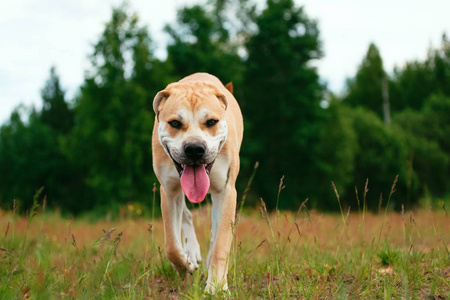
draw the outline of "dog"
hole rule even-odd
[[[205,291],[214,294],[217,289],[227,290],[228,257],[233,239],[232,226],[235,220],[237,194],[235,184],[240,165],[239,154],[243,136],[243,118],[238,103],[232,94],[233,90],[232,82],[224,86],[218,78],[206,73],[196,73],[169,85],[155,96],[153,106],[156,115],[152,139],[153,169],[160,183],[161,205],[162,215],[164,224],[165,252],[173,267],[181,274],[194,271],[202,260],[199,244],[197,240],[191,214],[186,205],[184,195],[191,203],[199,203],[203,201],[207,193],[211,193],[212,205],[212,221],[211,240],[207,262],[208,274]]]

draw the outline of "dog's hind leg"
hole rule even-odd
[[[195,266],[188,258],[182,247],[181,238],[181,231],[183,212],[185,205],[184,195],[181,188],[173,190],[173,188],[168,194],[165,190],[163,186],[161,186],[161,207],[164,224],[165,247],[166,255],[180,275],[187,271],[191,273],[195,270]]]
[[[185,201],[183,201],[183,215],[182,220],[183,238],[184,250],[190,262],[194,265],[195,269],[197,269],[201,260],[201,256],[200,247],[196,235],[195,230],[192,219],[192,214],[188,209],[186,205]]]

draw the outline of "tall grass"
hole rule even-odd
[[[230,258],[228,279],[230,292],[221,294],[222,298],[243,299],[268,298],[285,299],[343,299],[347,298],[376,299],[447,299],[450,295],[450,256],[448,248],[450,241],[450,221],[445,209],[392,212],[387,209],[381,214],[373,214],[367,211],[365,201],[368,188],[366,184],[361,203],[355,212],[341,210],[339,214],[325,214],[308,208],[308,198],[301,204],[296,212],[282,211],[269,212],[262,200],[259,212],[255,210],[239,215],[232,225],[235,238]],[[58,212],[45,210],[36,196],[36,204],[26,217],[17,216],[14,211],[0,211],[0,228],[2,232],[0,243],[0,299],[164,299],[168,298],[197,299],[209,298],[203,293],[207,272],[204,265],[194,274],[181,277],[174,271],[164,254],[163,225],[160,219],[147,220],[124,215],[118,220],[99,220],[91,224],[83,219],[65,219]],[[192,211],[197,224],[197,234],[205,258],[210,240],[210,205],[205,205]],[[334,185],[336,201],[340,202],[338,190]],[[278,198],[283,200],[280,183]],[[396,191],[394,182],[390,196]]]

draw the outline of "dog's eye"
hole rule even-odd
[[[207,119],[206,125],[207,127],[211,127],[218,123],[218,120],[212,119],[208,120]]]
[[[174,128],[179,129],[180,129],[182,125],[180,121],[174,120],[167,123],[169,124],[169,125]]]

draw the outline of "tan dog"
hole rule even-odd
[[[235,184],[239,169],[239,151],[243,135],[243,123],[241,111],[232,93],[232,84],[225,86],[214,76],[204,73],[196,73],[168,86],[157,94],[152,105],[156,114],[152,145],[154,171],[161,184],[161,204],[164,226],[166,255],[174,267],[180,274],[186,271],[191,272],[198,268],[201,257],[200,249],[196,236],[190,211],[186,207],[184,196],[185,194],[190,202],[197,203],[203,201],[207,193],[211,193],[212,203],[212,237],[207,261],[208,275],[205,291],[212,293],[218,288],[227,289],[228,256],[232,241],[232,222],[234,222],[236,205],[236,193]],[[181,235],[183,229],[183,240]]]

